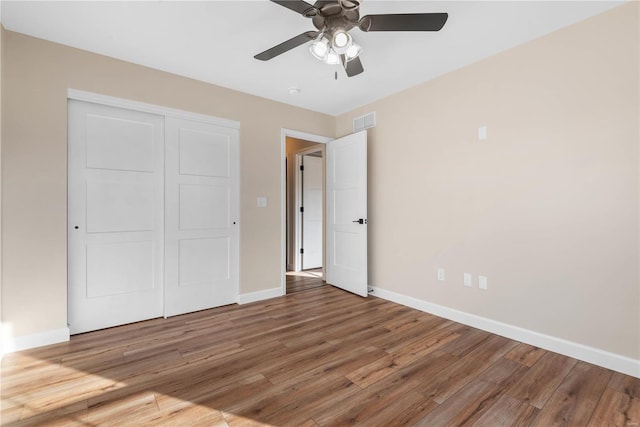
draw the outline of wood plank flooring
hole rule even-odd
[[[108,425],[249,426],[253,425],[302,426],[366,425],[371,426],[610,426],[631,427],[640,425],[640,380],[449,321],[374,297],[363,299],[324,284],[266,301],[241,306],[233,305],[166,319],[158,319],[75,336],[67,343],[6,355],[2,363],[1,414],[2,425]]]
[[[322,286],[326,283],[322,279],[322,269],[318,269],[297,273],[291,272],[287,272],[286,280],[287,294],[303,291]]]

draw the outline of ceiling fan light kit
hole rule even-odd
[[[333,65],[342,64],[348,77],[357,75],[365,71],[359,57],[362,51],[361,47],[355,43],[349,31],[355,27],[364,32],[379,31],[439,31],[444,25],[449,17],[447,13],[380,14],[376,15],[368,15],[361,18],[359,14],[360,1],[354,0],[319,0],[312,5],[302,0],[270,0],[311,20],[318,31],[307,31],[254,56],[255,59],[266,61],[312,40],[309,48],[312,55],[325,63]]]
[[[333,42],[331,43],[322,33],[317,39],[313,41],[309,47],[311,54],[317,59],[331,65],[341,64],[340,55],[344,55],[346,61],[350,61],[356,58],[361,53],[362,48],[354,42],[349,34],[345,32],[343,32],[346,38],[333,36],[332,38]]]

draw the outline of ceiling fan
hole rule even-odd
[[[329,64],[342,64],[348,77],[358,75],[364,71],[359,55],[361,51],[361,47],[355,43],[349,31],[357,26],[362,32],[379,31],[439,31],[447,21],[448,13],[379,14],[375,15],[367,15],[361,18],[359,12],[360,0],[319,0],[312,5],[302,0],[271,0],[271,1],[311,19],[317,31],[307,31],[254,56],[258,60],[267,61],[292,49],[311,41],[310,52],[318,59]]]

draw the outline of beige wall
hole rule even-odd
[[[638,2],[631,3],[591,19],[338,117],[337,136],[349,134],[353,117],[376,110],[378,127],[370,131],[369,185],[369,284],[452,308],[637,359],[640,353],[639,217],[639,74]],[[477,275],[488,275],[489,291],[477,289]],[[464,272],[474,274],[474,289],[462,287]],[[481,143],[477,139],[477,128],[486,124],[489,138]],[[436,282],[436,267],[446,268],[446,283]]]
[[[239,121],[241,126],[241,294],[280,287],[281,202],[281,128],[331,136],[336,128],[333,117],[293,107],[208,84],[6,31],[3,35],[4,49],[3,75],[4,93],[3,183],[4,246],[3,273],[4,319],[13,324],[14,334],[20,336],[65,327],[67,320],[66,297],[66,163],[67,89],[71,88],[191,111]],[[256,196],[268,196],[268,208],[256,208]]]
[[[286,215],[287,221],[287,263],[293,270],[295,245],[295,224],[296,208],[295,204],[296,184],[296,153],[315,146],[321,147],[324,154],[324,144],[311,142],[298,139],[291,137],[287,137],[286,142],[285,153],[287,161],[287,180],[286,184],[287,198],[287,211]]]

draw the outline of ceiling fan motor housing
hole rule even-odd
[[[338,29],[349,31],[358,24],[359,18],[359,12],[357,8],[353,9],[344,9],[338,2],[330,2],[319,5],[320,7],[316,9],[317,13],[312,18],[312,24],[320,31],[330,35]]]

